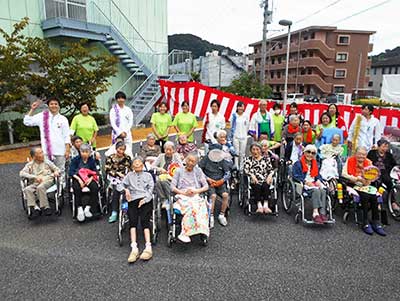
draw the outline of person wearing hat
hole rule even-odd
[[[60,170],[60,180],[64,186],[65,172],[65,163],[67,158],[68,160],[70,153],[70,135],[69,124],[67,118],[60,114],[60,104],[58,99],[54,97],[50,97],[47,101],[47,109],[39,113],[34,115],[34,113],[38,107],[42,104],[42,100],[38,100],[31,104],[31,108],[27,115],[24,116],[23,122],[25,126],[31,127],[35,126],[39,127],[40,133],[41,145],[46,159],[51,160]]]
[[[293,176],[294,180],[299,182],[303,184],[303,189],[311,195],[311,197],[313,208],[313,213],[312,215],[314,223],[319,224],[323,224],[328,221],[326,208],[327,206],[327,197],[325,187],[322,182],[322,178],[320,175],[318,166],[317,162],[315,158],[317,153],[317,149],[315,145],[309,144],[304,148],[302,158],[294,164],[293,169]]]
[[[254,205],[258,206],[256,212],[262,214],[268,214],[272,213],[271,207],[274,205],[269,202],[270,196],[270,190],[269,186],[271,186],[274,169],[270,157],[262,156],[262,149],[261,145],[257,143],[253,143],[250,147],[251,156],[246,158],[244,162],[244,173],[250,177],[250,183],[253,194]]]
[[[91,155],[91,146],[87,144],[82,144],[80,147],[80,155],[72,159],[69,170],[69,175],[72,179],[72,185],[75,198],[75,205],[77,209],[77,215],[76,217],[79,222],[83,222],[86,218],[90,218],[93,216],[92,211],[95,206],[99,203],[99,198],[98,191],[99,189],[97,171],[95,159]],[[83,203],[82,194],[82,189],[86,187],[90,189],[90,199],[88,203]]]

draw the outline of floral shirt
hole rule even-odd
[[[247,157],[244,162],[244,173],[250,176],[255,176],[257,180],[261,183],[266,181],[267,177],[273,172],[273,168],[270,157],[263,157],[262,156],[260,160],[258,160],[253,157]]]
[[[132,162],[130,156],[126,155],[122,157],[118,157],[117,154],[110,155],[112,156],[107,157],[105,165],[105,170],[107,174],[108,175],[114,178],[117,178],[122,179],[130,170]]]

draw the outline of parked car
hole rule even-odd
[[[281,92],[273,92],[271,96],[271,99],[274,100],[283,100],[283,96]]]
[[[319,103],[319,100],[317,96],[313,95],[307,95],[304,97],[304,101],[307,102],[315,103]]]
[[[332,93],[333,94],[328,94],[326,98],[326,103],[332,104],[330,103],[336,103],[338,102],[338,98],[337,95]]]
[[[302,102],[304,101],[304,94],[300,93],[291,93],[287,95],[287,99],[288,103],[297,102],[295,103]]]

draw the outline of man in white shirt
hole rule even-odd
[[[115,144],[117,137],[123,138],[126,145],[131,149],[132,147],[132,138],[131,129],[133,125],[133,114],[131,109],[125,106],[126,98],[126,94],[120,91],[116,93],[115,97],[117,104],[113,105],[110,111],[110,115],[109,116],[112,129],[112,143]]]
[[[348,145],[349,149],[355,149],[361,146],[366,147],[368,151],[377,147],[377,143],[381,138],[383,130],[379,120],[371,115],[374,109],[373,105],[369,104],[364,104],[362,107],[362,111],[361,115],[357,115],[350,126],[348,138]]]
[[[48,108],[42,112],[35,115],[33,115],[34,111],[39,107],[42,102],[41,100],[32,103],[30,111],[25,116],[23,121],[24,125],[29,127],[38,126],[40,130],[41,144],[44,153],[47,159],[53,162],[60,170],[61,175],[60,180],[64,186],[65,172],[65,163],[67,158],[68,160],[70,153],[70,135],[69,124],[67,118],[59,113],[60,111],[60,104],[58,99],[54,97],[50,97],[47,102]]]

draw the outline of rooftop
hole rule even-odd
[[[291,36],[301,32],[307,32],[326,31],[330,31],[339,33],[356,34],[366,34],[371,35],[376,33],[376,31],[351,30],[339,29],[337,27],[331,26],[311,26],[304,28],[291,32]],[[278,40],[287,36],[287,33],[286,33],[267,39],[269,41]],[[254,46],[258,45],[262,43],[262,41],[259,41],[248,45],[250,46]]]
[[[394,66],[400,66],[400,56],[396,56],[398,57],[394,57],[382,60],[374,61],[372,62],[371,66],[372,68],[377,67]]]

